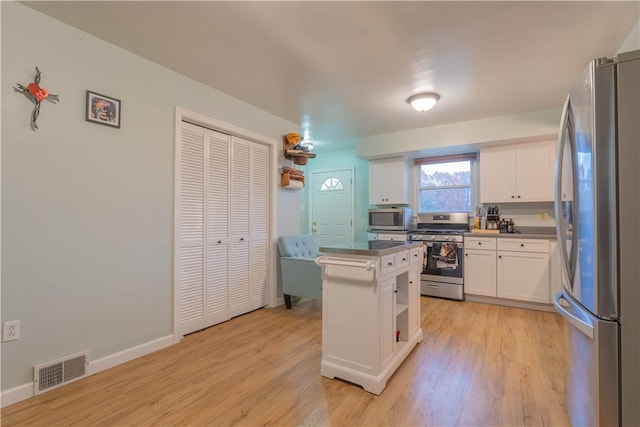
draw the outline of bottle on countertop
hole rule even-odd
[[[476,210],[474,217],[473,216],[472,230],[479,230],[480,228],[480,207],[477,207]]]

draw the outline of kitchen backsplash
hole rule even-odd
[[[516,227],[555,227],[555,215],[553,202],[539,202],[541,203],[499,204],[488,204],[482,205],[486,211],[488,207],[498,206],[501,218],[512,218]],[[412,228],[416,228],[416,223],[422,222],[426,222],[430,220],[426,215],[416,214],[414,209],[414,215],[412,218]],[[474,212],[469,213],[470,227],[472,226]]]
[[[484,205],[485,209],[489,206],[498,206],[500,211],[501,218],[512,218],[516,226],[537,227],[555,227],[555,219],[554,204],[551,202],[541,202],[539,203],[527,203],[525,207],[523,204],[490,204]]]

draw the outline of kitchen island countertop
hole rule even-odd
[[[374,240],[372,241],[357,241],[351,244],[341,244],[322,246],[318,249],[321,253],[361,255],[369,255],[378,256],[385,255],[421,246],[423,242],[415,241],[396,241]]]

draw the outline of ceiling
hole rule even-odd
[[[241,100],[300,125],[300,132],[308,130],[319,151],[353,148],[357,139],[367,136],[528,111],[560,107],[569,89],[590,58],[614,55],[639,17],[639,1],[497,2],[373,1],[338,2],[320,1],[311,2],[131,1],[122,2],[108,1],[28,1],[26,5]],[[411,109],[405,100],[412,94],[423,91],[436,91],[442,98],[432,111],[419,113]]]

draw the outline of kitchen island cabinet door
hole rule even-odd
[[[420,288],[419,290],[420,282],[420,270],[417,268],[412,268],[409,272],[408,295],[409,310],[408,313],[408,324],[409,328],[407,337],[413,335],[420,327]],[[419,249],[422,253],[422,248]]]
[[[464,268],[464,290],[465,294],[479,295],[493,297],[497,297],[496,280],[496,250],[465,249]]]
[[[549,277],[549,256],[547,253],[513,252],[498,251],[497,270],[497,297],[548,304],[550,296]]]
[[[392,358],[395,352],[395,333],[396,329],[395,314],[396,299],[395,297],[396,279],[392,278],[380,284],[380,305],[381,303],[380,312],[380,350],[381,354],[380,361],[380,370],[383,370]]]

